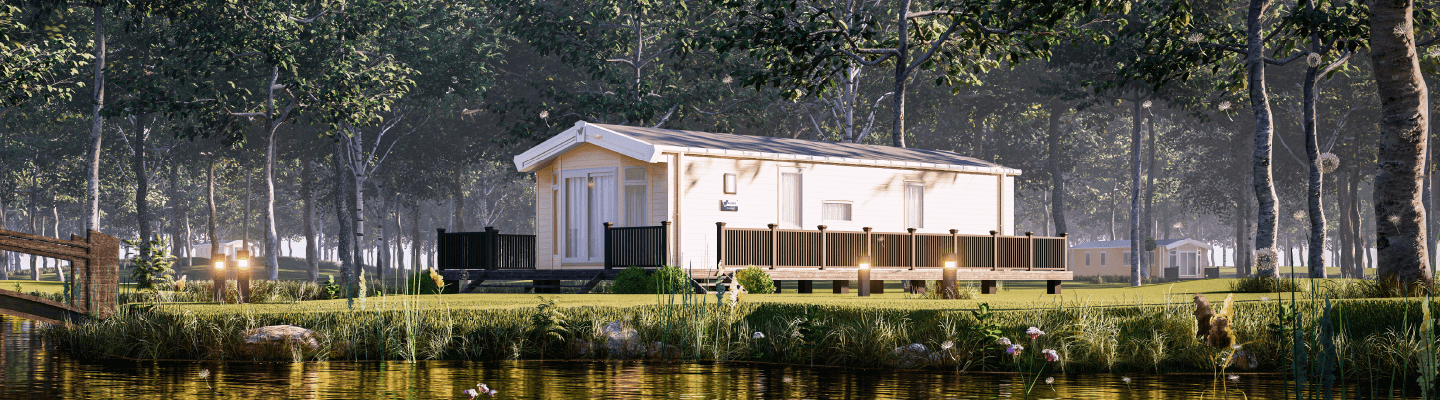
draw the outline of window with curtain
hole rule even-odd
[[[924,183],[914,182],[908,182],[905,186],[905,227],[918,229],[923,228]]]
[[[828,201],[822,203],[822,221],[827,221],[848,222],[852,221],[852,203],[839,201]]]
[[[647,222],[647,214],[646,210],[647,200],[647,184],[645,167],[627,167],[624,174],[625,182],[624,186],[625,226],[645,226]]]
[[[1101,266],[1105,266],[1106,264],[1106,258],[1107,252],[1101,252],[1100,255],[1100,259],[1099,261]]]
[[[1084,254],[1085,266],[1091,266],[1091,253],[1089,252],[1085,252]]]
[[[1131,264],[1131,252],[1127,251],[1125,251],[1124,253],[1123,251],[1123,256],[1122,265],[1126,266],[1130,266]]]
[[[782,173],[780,185],[780,217],[781,227],[787,229],[800,229],[802,225],[802,203],[803,199],[802,190],[802,177],[800,173]]]
[[[586,185],[588,178],[583,177],[565,178],[566,203],[564,208],[565,212],[565,258],[586,257],[582,245],[584,240],[583,235],[584,230],[587,225],[587,219],[585,215],[588,190]]]

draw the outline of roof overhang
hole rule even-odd
[[[950,171],[1004,175],[1019,175],[1023,172],[1017,169],[1001,167],[982,167],[962,165],[901,161],[803,155],[662,145],[657,145],[592,124],[580,121],[573,127],[514,157],[517,169],[521,172],[532,172],[542,167],[562,154],[584,143],[590,143],[635,159],[649,163],[661,163],[664,154],[671,153],[720,157],[854,165],[879,167]]]
[[[1187,244],[1192,244],[1204,249],[1213,251],[1213,247],[1209,245],[1202,242],[1191,239],[1185,239],[1163,246],[1167,249],[1174,249]]]

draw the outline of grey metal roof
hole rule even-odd
[[[1106,248],[1130,248],[1130,240],[1111,240],[1109,241],[1093,241],[1071,246],[1071,249],[1083,249]],[[1155,240],[1157,247],[1161,247],[1168,246],[1175,243],[1186,241],[1188,239],[1165,239],[1161,240]]]
[[[602,124],[591,124],[657,145],[668,146],[812,156],[943,164],[982,168],[1011,169],[997,164],[947,151],[847,143],[821,142],[808,140],[664,129]]]

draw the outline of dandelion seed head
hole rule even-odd
[[[1339,156],[1329,152],[1318,155],[1316,161],[1317,165],[1317,169],[1326,174],[1334,172],[1338,168],[1340,161]]]
[[[733,82],[733,78],[732,77],[727,75],[721,79],[721,82],[725,84],[729,84]]]
[[[1196,32],[1198,33],[1192,33],[1186,37],[1186,40],[1191,43],[1200,43],[1203,39],[1203,34]]]
[[[1048,384],[1053,384],[1054,382],[1054,378],[1052,377],[1047,377],[1045,381]]]
[[[1235,374],[1231,374],[1227,376],[1227,379],[1233,382],[1238,382],[1240,378],[1240,376]]]
[[[955,344],[951,341],[947,340],[941,344],[940,349],[943,351],[947,351],[953,348]]]
[[[1262,249],[1258,249],[1254,254],[1254,259],[1257,269],[1262,270],[1269,270],[1277,267],[1279,259],[1278,255],[1273,248],[1264,248]]]
[[[1306,211],[1304,210],[1297,210],[1292,214],[1292,218],[1298,221],[1302,221],[1307,218]]]
[[[198,372],[199,379],[207,379],[211,374],[211,372],[207,369],[203,369]]]
[[[539,117],[542,119],[548,119],[549,115],[548,110],[544,110],[539,113]]]
[[[1153,103],[1151,100],[1147,100],[1142,103],[1142,108],[1148,108],[1152,107]]]
[[[1217,104],[1217,108],[1221,111],[1227,111],[1231,108],[1232,104],[1228,101],[1221,101],[1221,102]]]
[[[1321,66],[1323,59],[1321,55],[1317,53],[1310,53],[1306,58],[1307,65],[1313,68]]]
[[[1427,51],[1426,55],[1430,57],[1440,57],[1440,46],[1433,46]]]

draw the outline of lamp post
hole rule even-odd
[[[940,290],[943,299],[957,299],[957,290],[956,286],[957,282],[958,258],[956,254],[952,253],[947,253],[942,260],[943,269],[942,270],[942,278]]]
[[[871,279],[871,260],[869,256],[862,256],[858,264],[857,272],[858,274],[859,297],[869,297],[871,293],[871,289],[870,285]]]
[[[236,277],[238,293],[237,303],[247,303],[250,292],[250,265],[249,267],[250,255],[248,249],[236,251]]]
[[[225,255],[222,253],[212,253],[211,258],[211,263],[213,267],[214,295],[214,301],[220,303],[225,303],[226,274]]]

